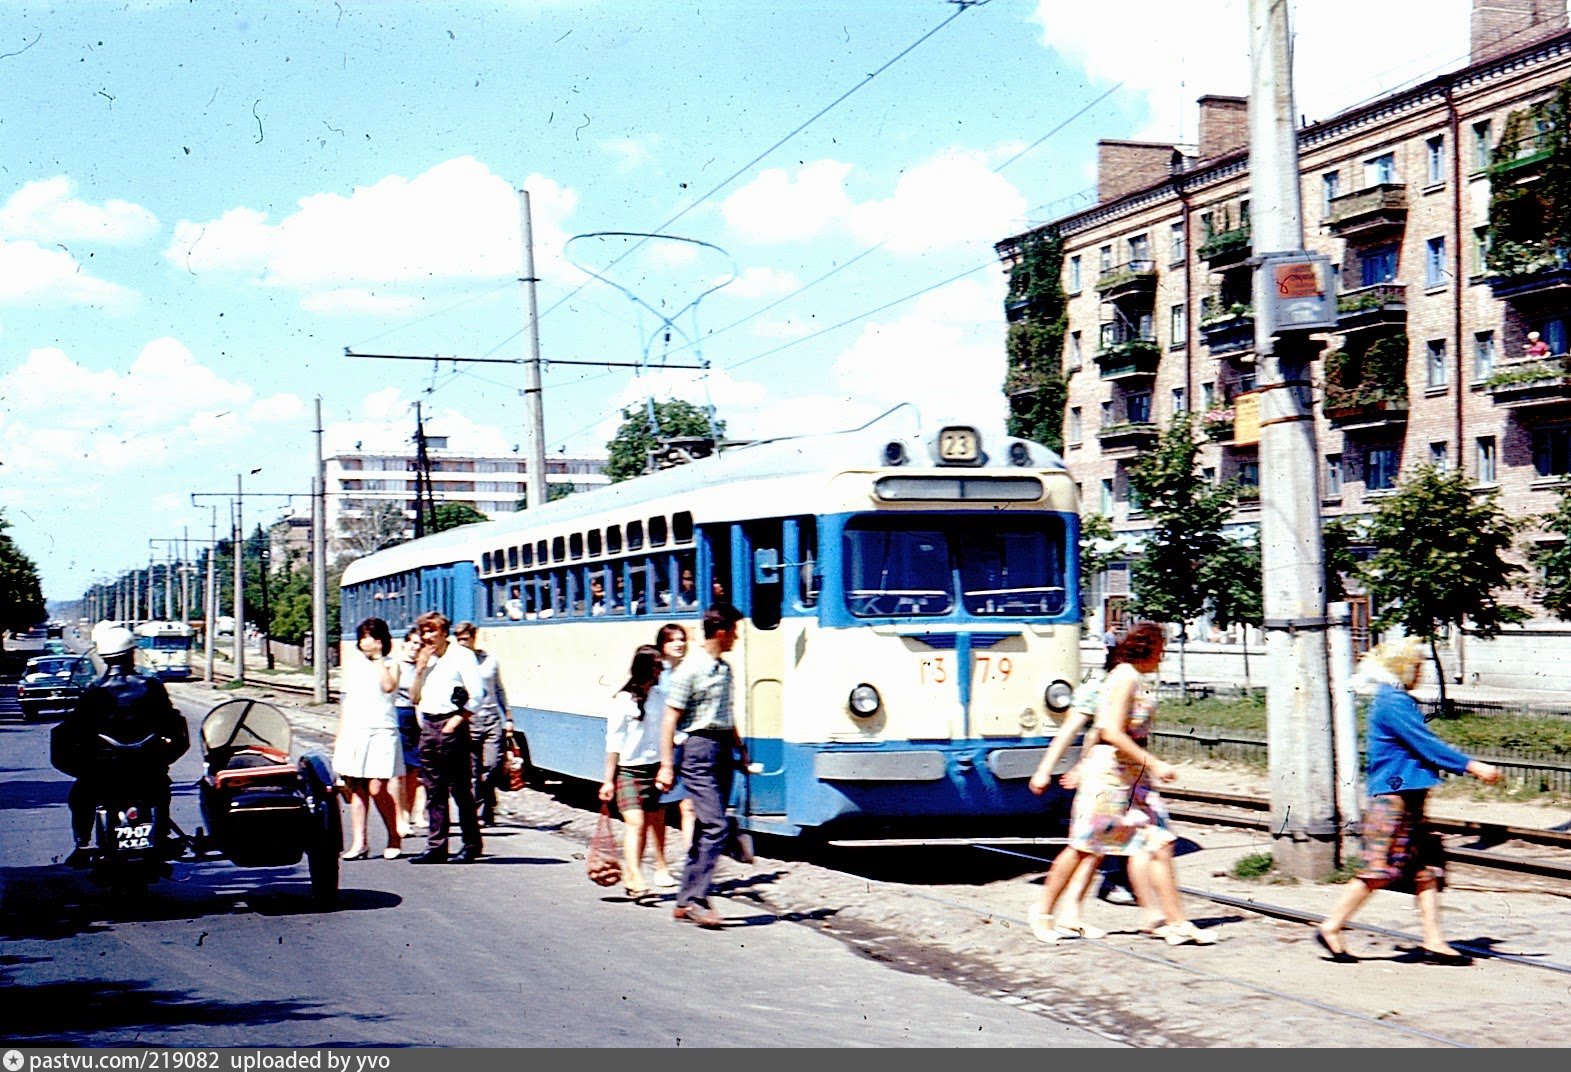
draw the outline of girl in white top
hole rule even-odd
[[[334,768],[345,784],[349,797],[352,832],[350,848],[342,854],[345,861],[367,858],[367,824],[370,802],[374,800],[388,833],[384,858],[393,859],[401,855],[401,840],[390,782],[405,772],[395,699],[399,678],[398,664],[389,658],[393,643],[387,624],[379,618],[369,618],[356,627],[359,657],[350,656],[342,668],[341,715],[334,753]]]
[[[636,900],[652,893],[642,876],[641,863],[648,834],[656,830],[663,841],[665,816],[654,781],[659,762],[661,720],[645,716],[644,705],[661,674],[662,666],[658,650],[646,644],[635,650],[627,681],[612,699],[608,713],[606,744],[606,777],[599,791],[599,798],[608,804],[614,797],[626,826],[623,847],[625,893]]]

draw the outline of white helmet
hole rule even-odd
[[[131,631],[124,626],[110,625],[94,631],[94,639],[96,648],[100,657],[107,658],[125,654],[135,648],[136,640]]]

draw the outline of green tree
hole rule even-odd
[[[459,502],[440,503],[435,507],[429,528],[432,534],[469,524],[489,521],[490,517],[467,503]]]
[[[1448,703],[1436,639],[1443,629],[1469,624],[1481,637],[1497,636],[1503,625],[1527,620],[1526,610],[1500,602],[1496,593],[1513,588],[1524,569],[1503,559],[1526,520],[1509,516],[1500,506],[1498,489],[1477,495],[1462,472],[1425,465],[1418,468],[1390,497],[1381,500],[1364,533],[1376,550],[1356,571],[1376,604],[1382,608],[1373,623],[1378,630],[1400,625],[1407,634],[1428,640],[1439,684],[1442,711]]]
[[[1571,488],[1561,488],[1558,492],[1558,501],[1555,510],[1539,519],[1539,523],[1545,532],[1560,534],[1561,541],[1539,545],[1530,555],[1539,573],[1542,584],[1541,602],[1545,609],[1561,620],[1571,620],[1571,541],[1563,537],[1571,536]]]
[[[1178,413],[1155,447],[1143,455],[1130,470],[1130,484],[1154,525],[1130,571],[1136,612],[1147,619],[1184,624],[1203,613],[1212,594],[1204,582],[1204,564],[1223,548],[1222,526],[1236,500],[1236,484],[1212,485],[1197,468],[1199,445],[1195,437],[1193,413]],[[1180,688],[1186,688],[1186,638],[1180,633]]]
[[[724,421],[717,421],[712,431],[708,412],[704,408],[685,400],[671,398],[654,404],[654,420],[652,424],[647,408],[631,407],[621,410],[622,422],[612,440],[606,444],[608,455],[607,474],[613,483],[643,475],[647,471],[649,453],[659,447],[661,439],[676,437],[717,437],[725,433]]]
[[[0,514],[0,651],[3,651],[3,638],[6,631],[30,628],[45,618],[46,608],[35,563],[16,544],[8,532],[10,525]]]
[[[572,484],[547,484],[547,502],[556,502],[572,495],[576,490]],[[527,487],[524,494],[516,501],[515,508],[518,512],[528,508]]]
[[[1208,594],[1211,618],[1219,628],[1227,628],[1235,624],[1260,627],[1264,620],[1262,559],[1258,541],[1252,537],[1242,541],[1224,537],[1214,551],[1200,564],[1200,588]],[[1247,637],[1242,649],[1246,689],[1251,687]]]
[[[1080,604],[1082,619],[1086,618],[1087,598],[1097,581],[1114,563],[1123,559],[1127,553],[1121,545],[1115,543],[1111,520],[1104,515],[1098,513],[1082,514],[1078,541]]]
[[[1010,410],[1007,427],[1009,434],[1037,441],[1057,451],[1062,451],[1064,407],[1067,399],[1067,382],[1062,369],[1063,338],[1067,327],[1067,299],[1062,287],[1063,238],[1054,231],[1025,238],[1017,261],[1011,270],[1006,307],[1011,323],[1006,339],[1007,372],[1004,387]]]

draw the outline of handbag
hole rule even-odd
[[[520,791],[526,787],[526,766],[522,751],[516,740],[509,734],[506,741],[504,764],[505,782],[504,788],[508,791]]]
[[[586,870],[591,881],[600,886],[607,887],[613,886],[621,882],[622,870],[618,849],[612,828],[609,803],[602,805],[599,819],[586,853]]]

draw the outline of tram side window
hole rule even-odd
[[[696,553],[688,551],[678,553],[675,557],[676,566],[675,597],[674,604],[678,609],[689,610],[699,607],[697,583],[697,570]],[[669,577],[661,579],[669,584]],[[669,591],[665,596],[669,602]]]
[[[709,588],[707,593],[700,593],[699,605],[705,606],[717,601],[726,601],[730,599],[732,570],[730,527],[717,527],[705,530],[709,551]]]
[[[1063,523],[1055,518],[1036,522],[1022,520],[1001,524],[988,531],[957,529],[952,535],[953,552],[959,567],[965,610],[976,615],[1056,615],[1063,611],[1066,600],[1062,551],[1065,540]]]
[[[821,568],[819,562],[816,518],[810,516],[797,519],[797,544],[794,561],[798,563],[799,588],[797,594],[798,607],[811,608],[817,605],[822,582]]]

